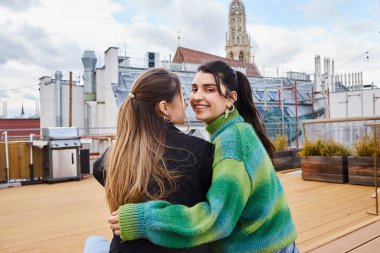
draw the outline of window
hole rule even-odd
[[[243,52],[241,51],[239,55],[239,61],[243,61]]]
[[[271,90],[273,91],[268,91],[268,92],[270,96],[273,100],[279,100],[278,91],[275,91]]]
[[[255,93],[257,98],[262,101],[270,101],[271,99],[268,95],[267,93],[266,95],[264,90],[256,90]]]
[[[262,106],[258,105],[255,107],[257,107],[260,117],[263,119],[265,115],[265,108]]]

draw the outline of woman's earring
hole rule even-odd
[[[173,114],[169,112],[169,115],[164,115],[164,121],[167,122],[173,122],[174,120],[174,115]]]
[[[225,111],[225,120],[227,118],[230,112],[229,108],[226,108]]]
[[[225,113],[225,119],[228,117],[229,113],[233,112],[235,109],[235,107],[233,103],[231,111],[230,108],[226,108]]]

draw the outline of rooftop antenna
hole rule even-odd
[[[126,71],[127,63],[127,51],[126,53],[127,49],[127,45],[128,44],[124,43],[124,71]]]
[[[35,111],[36,109],[35,115],[38,116],[39,116],[39,101],[37,100],[35,100]]]

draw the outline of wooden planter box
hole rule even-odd
[[[302,178],[305,180],[321,181],[326,182],[340,183],[344,183],[348,182],[348,177],[347,156],[333,156],[329,157],[325,156],[310,156],[301,158]]]
[[[349,181],[347,181],[351,184],[374,186],[374,157],[349,156],[348,159],[348,169]],[[380,187],[380,171],[379,167],[380,163],[380,157],[378,157],[377,160],[377,168],[378,178],[377,183]]]
[[[296,154],[302,149],[288,149],[290,150],[276,151],[274,154],[274,166],[276,171],[286,170],[287,169],[300,168],[301,166],[300,157]]]
[[[301,168],[301,157],[297,154],[303,149],[298,148],[298,149],[296,148],[294,149],[292,149],[292,162],[293,168]]]

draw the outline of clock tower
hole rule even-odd
[[[253,60],[251,56],[250,38],[246,30],[246,19],[245,8],[243,4],[240,0],[233,0],[230,5],[229,12],[229,24],[228,31],[226,35],[226,58],[237,60],[247,63],[253,63]]]

